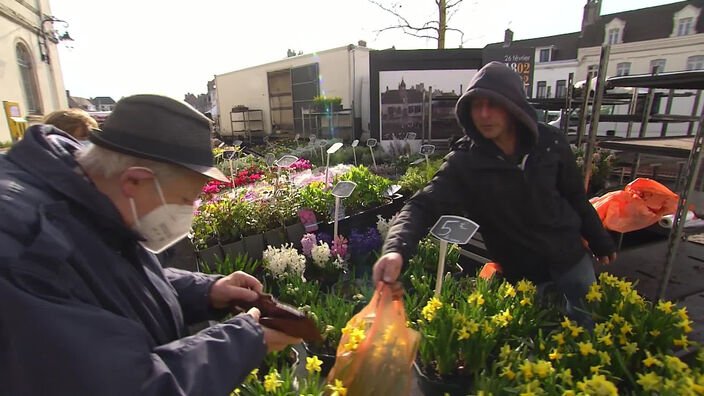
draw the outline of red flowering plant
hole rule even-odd
[[[218,180],[212,179],[202,188],[202,193],[205,197],[204,201],[209,201],[213,199],[214,195],[219,193],[226,189],[232,188],[232,183],[228,182],[223,182]]]
[[[236,174],[234,179],[234,183],[235,187],[237,187],[253,183],[259,180],[263,177],[264,174],[265,173],[255,166],[251,166]]]

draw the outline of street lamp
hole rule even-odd
[[[53,23],[57,22],[63,24],[65,29],[70,25],[65,21],[49,16],[51,17],[46,18],[41,21],[41,34],[39,40],[39,44],[41,59],[48,64],[50,63],[49,51],[47,45],[47,38],[52,41],[56,42],[63,41],[73,41],[68,32],[69,31],[64,31],[64,33],[60,35],[58,33],[53,27]],[[48,23],[52,24],[51,28],[47,31],[45,26]]]

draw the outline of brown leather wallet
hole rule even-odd
[[[237,301],[231,305],[231,310],[236,313],[245,312],[254,307],[258,308],[261,313],[259,323],[264,326],[284,333],[291,336],[302,339],[308,342],[321,342],[322,338],[316,325],[305,313],[289,305],[280,302],[271,295],[261,293],[256,300],[251,302]]]

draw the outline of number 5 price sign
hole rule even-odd
[[[431,234],[440,240],[440,247],[435,292],[435,297],[439,297],[441,289],[448,243],[454,243],[460,245],[467,244],[479,228],[479,225],[470,220],[460,216],[444,215],[437,221],[430,231]]]

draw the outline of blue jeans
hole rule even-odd
[[[550,282],[539,286],[539,290],[544,290],[550,286],[556,287],[560,293],[564,294],[566,301],[566,311],[568,317],[574,320],[581,326],[589,330],[593,330],[594,322],[590,315],[580,310],[583,306],[584,299],[590,287],[596,280],[594,268],[594,258],[591,253],[586,253],[579,262],[566,272],[556,277]]]

